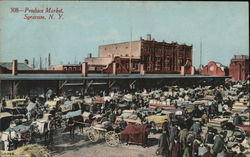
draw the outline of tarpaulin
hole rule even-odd
[[[128,125],[125,129],[125,130],[121,132],[121,134],[120,138],[122,142],[134,143],[141,144],[145,144],[146,140],[150,130],[151,129],[147,128],[147,125]]]

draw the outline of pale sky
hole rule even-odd
[[[43,59],[51,52],[52,64],[69,63],[73,63],[76,59],[78,62],[84,60],[88,53],[92,53],[92,56],[98,56],[98,45],[130,41],[132,29],[132,40],[139,40],[141,35],[145,40],[147,34],[151,34],[154,40],[170,42],[175,41],[181,44],[185,43],[189,45],[193,44],[193,64],[198,67],[199,63],[200,42],[202,39],[202,53],[203,51],[202,63],[206,64],[210,61],[216,61],[228,66],[230,61],[234,54],[243,54],[248,55],[249,51],[249,30],[248,11],[249,7],[247,2],[162,2],[164,1],[152,2],[147,1],[103,2],[99,1],[93,2],[82,1],[68,2],[61,2],[57,1],[53,2],[46,1],[42,2],[34,1],[20,2],[16,1],[6,2],[0,1],[0,62],[12,61],[14,59],[18,59],[21,63],[26,57],[31,63],[34,56],[38,62],[40,55]],[[15,13],[11,13],[10,8],[16,8],[23,9],[27,8],[34,9],[44,9],[48,7],[63,9],[63,19],[45,20],[24,20],[24,12]],[[27,15],[44,15],[48,17],[46,13],[29,14]]]

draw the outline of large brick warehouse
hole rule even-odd
[[[140,67],[143,67],[145,73],[180,73],[182,65],[183,66],[186,64],[192,65],[192,47],[185,44],[179,44],[175,42],[169,43],[164,42],[166,41],[158,42],[151,38],[151,35],[148,34],[146,40],[142,39],[136,41],[112,44],[99,46],[99,57],[92,57],[86,58],[86,63],[87,61],[89,67],[89,71],[104,71],[111,72],[108,70],[113,68],[109,67],[112,62],[116,62],[117,66],[121,69],[118,73],[126,73],[128,72],[135,73],[140,71]]]

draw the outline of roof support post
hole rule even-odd
[[[2,81],[0,79],[0,98],[2,95]]]
[[[20,81],[13,81],[12,84],[12,89],[11,96],[12,98],[16,98],[18,91],[18,86],[20,85]]]
[[[108,87],[109,89],[112,88],[112,87],[116,82],[117,81],[113,81],[109,80],[108,83]]]
[[[90,86],[92,85],[93,81],[93,80],[90,81],[90,83],[87,79],[84,84],[84,94],[86,94],[87,93]]]
[[[134,89],[135,87],[136,80],[131,81],[133,82],[129,82],[129,85],[130,89]]]

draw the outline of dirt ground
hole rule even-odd
[[[95,143],[93,143],[89,141],[85,131],[84,135],[79,133],[75,136],[75,139],[71,139],[68,132],[65,133],[63,133],[60,137],[58,136],[54,139],[54,143],[52,146],[48,146],[48,147],[51,151],[54,157],[108,157],[156,157],[155,150],[156,152],[158,141],[160,134],[150,134],[149,137],[149,143],[148,147],[144,148],[143,146],[139,145],[132,144],[128,145],[124,144],[119,144],[118,146],[112,147],[107,144],[106,144],[104,140],[101,140]]]

